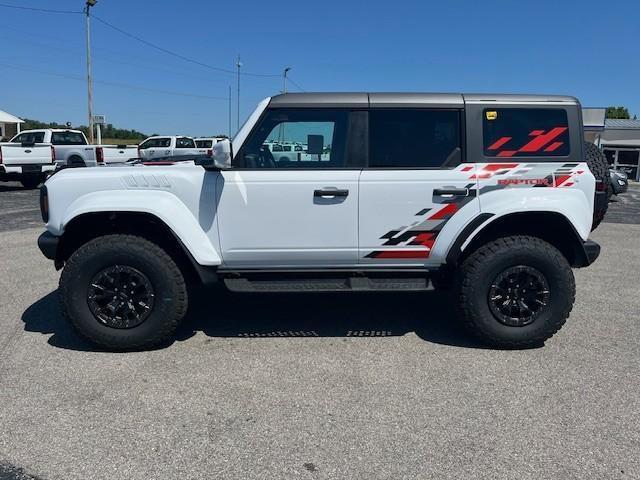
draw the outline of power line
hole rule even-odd
[[[179,96],[215,100],[223,100],[228,101],[227,97],[212,96],[165,90],[150,88],[136,85],[114,82],[94,80],[95,83],[121,88],[156,93]],[[65,74],[37,69],[18,65],[6,64],[0,64],[4,67],[17,70],[37,73],[84,82],[86,79],[81,76],[69,74]]]
[[[288,75],[287,80],[290,82],[300,90],[300,91],[305,92],[305,90],[298,84],[289,76]]]
[[[92,55],[93,58],[101,61],[115,64],[124,65],[144,70],[161,72],[179,76],[201,80],[201,81],[212,82],[212,78],[187,72],[183,72],[173,68],[153,66],[135,61],[131,61],[115,60],[107,56],[99,55]],[[57,37],[45,35],[41,35],[34,32],[30,32],[9,27],[0,24],[0,29],[7,28],[28,36],[38,36],[53,39],[66,46],[55,46],[56,51],[64,51],[74,53],[81,53],[80,50],[73,48],[68,48],[69,43],[63,41]],[[51,47],[52,44],[30,39],[20,38],[20,42],[42,47]],[[0,35],[0,39],[15,41],[15,37]],[[219,79],[218,82],[227,83],[223,80]]]
[[[210,65],[172,51],[148,41],[136,35],[126,31],[92,14],[92,18],[93,18],[104,25],[118,32],[147,46],[184,61],[192,63],[200,66],[206,68],[224,73],[236,75],[236,71]],[[276,77],[280,77],[280,74],[263,74],[247,72],[243,72],[240,74],[246,76],[271,78]]]
[[[34,11],[44,13],[68,14],[82,14],[82,11],[59,10],[30,7],[21,6],[2,3],[0,3],[0,7],[10,8],[22,10]]]
[[[165,48],[148,41],[134,34],[122,29],[95,15],[90,16],[107,27],[112,29],[151,48],[155,49],[166,54],[190,63],[212,70],[234,75],[236,75],[237,71],[207,64]],[[20,6],[0,3],[0,7],[10,8],[45,13],[70,14],[82,14],[85,12],[79,11],[44,9],[40,8]],[[248,72],[241,72],[241,75],[246,76],[264,78],[279,78],[281,74],[267,74]]]

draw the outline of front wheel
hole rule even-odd
[[[456,281],[459,314],[471,333],[490,346],[501,348],[528,348],[541,345],[561,328],[570,314],[575,296],[575,283],[572,270],[565,257],[553,246],[538,238],[526,236],[511,236],[497,239],[486,244],[474,252],[463,262]]]
[[[129,235],[108,235],[93,239],[78,249],[69,259],[60,278],[59,290],[63,314],[67,317],[78,334],[97,346],[111,350],[137,350],[153,347],[169,339],[186,313],[188,302],[187,288],[182,273],[171,257],[157,245],[145,239]]]

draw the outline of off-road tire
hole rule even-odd
[[[148,349],[167,341],[173,334],[186,313],[188,304],[188,290],[182,273],[172,258],[162,249],[152,242],[137,236],[116,234],[98,237],[85,244],[73,253],[67,262],[60,278],[59,290],[62,312],[79,335],[93,344],[104,349],[119,351]],[[129,328],[114,328],[101,323],[89,308],[88,293],[91,281],[99,272],[114,265],[122,265],[134,268],[143,273],[149,280],[153,288],[155,297],[151,312],[142,324]]]
[[[602,221],[607,213],[609,200],[611,196],[612,190],[609,186],[610,185],[609,166],[607,159],[603,152],[595,144],[588,142],[584,142],[584,155],[585,161],[597,181],[601,181],[607,187],[606,190],[607,200],[602,208],[594,210],[594,214],[592,226],[592,231],[596,229]]]
[[[31,190],[37,188],[45,179],[44,175],[40,174],[28,174],[30,175],[25,175],[21,178],[20,182],[25,189]]]
[[[573,273],[565,257],[553,246],[539,238],[527,236],[511,236],[496,239],[484,245],[467,257],[457,272],[456,285],[457,306],[461,319],[470,332],[485,344],[498,348],[514,349],[540,346],[563,326],[571,311],[575,296],[575,283]],[[510,326],[500,322],[489,306],[489,292],[495,279],[508,268],[521,265],[532,267],[543,274],[549,286],[549,301],[540,314],[532,323],[522,326]]]

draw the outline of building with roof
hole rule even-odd
[[[25,122],[18,117],[15,116],[4,111],[0,110],[0,139],[9,139],[16,135],[16,134],[20,132],[20,125]]]
[[[606,119],[604,129],[599,138],[599,145],[603,150],[608,159],[610,164],[616,168],[626,172],[630,179],[640,181],[640,120]]]
[[[606,108],[582,108],[585,139],[601,147],[606,155],[610,165],[627,173],[630,179],[640,181],[640,120],[618,119],[605,119]]]

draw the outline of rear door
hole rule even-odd
[[[480,210],[476,192],[475,165],[462,162],[465,156],[462,104],[444,107],[438,105],[433,107],[401,108],[372,108],[369,114],[369,163],[360,178],[359,255],[360,263],[389,266],[420,266],[442,263],[455,236]]]
[[[206,155],[206,149],[202,148],[201,149],[197,148],[195,141],[191,138],[187,137],[176,137],[176,145],[174,155],[180,156],[181,155],[186,155],[199,154]]]
[[[366,113],[330,108],[300,110],[281,108],[266,111],[234,158],[234,169],[221,173],[217,188],[219,195],[218,218],[223,261],[228,267],[322,267],[354,265],[358,263],[358,179],[361,171],[364,145],[360,148],[355,148],[358,116],[365,118]],[[280,157],[265,145],[277,139],[290,143],[311,141],[313,146],[306,161],[292,161],[287,157]]]
[[[142,143],[139,147],[140,157],[146,160],[171,156],[172,152],[171,145],[172,139],[169,137],[160,137],[158,138],[151,138]]]

